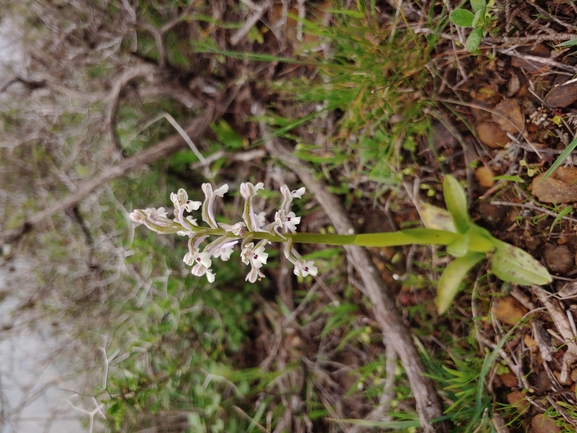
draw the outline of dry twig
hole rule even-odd
[[[572,364],[577,361],[577,345],[575,342],[576,337],[566,316],[558,301],[539,286],[531,286],[532,292],[546,308],[550,315],[556,327],[567,346],[567,350],[563,358],[560,380],[561,384],[566,384],[570,379],[570,375]]]
[[[180,134],[175,134],[134,156],[125,160],[118,164],[107,169],[82,185],[73,193],[24,221],[18,228],[0,233],[0,246],[17,241],[24,234],[40,227],[41,223],[58,213],[74,206],[93,192],[112,180],[120,177],[129,171],[153,162],[160,158],[168,156],[186,145],[185,141]],[[208,129],[210,124],[217,115],[212,109],[207,109],[204,114],[193,121],[185,130],[186,134],[194,140],[200,139]]]
[[[365,249],[354,245],[344,246],[349,259],[361,277],[371,301],[376,319],[387,343],[397,352],[404,365],[416,403],[416,407],[424,433],[443,432],[447,430],[447,426],[443,423],[431,425],[430,421],[441,416],[443,412],[440,400],[432,381],[425,374],[425,369],[411,335],[404,324],[401,316],[396,308],[393,296],[383,281]],[[312,171],[307,164],[296,157],[280,143],[273,140],[265,124],[260,122],[261,132],[267,151],[296,173],[307,188],[311,192],[330,218],[337,232],[343,234],[349,234],[354,233],[354,228],[341,204],[338,199],[327,191],[325,184],[314,176]],[[261,105],[255,104],[253,114],[260,115],[264,114]]]

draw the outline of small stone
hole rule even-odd
[[[548,374],[544,371],[541,371],[537,376],[535,382],[536,393],[541,394],[552,390],[553,387],[551,379]]]
[[[577,167],[561,167],[556,169],[548,178],[541,182],[544,175],[543,173],[535,177],[531,185],[530,189],[533,195],[538,198],[541,202],[559,204],[566,203],[577,202]]]
[[[545,103],[550,107],[555,108],[564,108],[574,103],[577,99],[577,83],[571,81],[571,83],[558,86],[553,88],[547,95],[545,99]]]
[[[511,296],[506,296],[504,297],[498,298],[494,301],[492,309],[493,314],[502,322],[511,325],[516,325],[528,311],[521,303]]]
[[[482,122],[477,125],[477,132],[479,136],[480,141],[485,144],[489,147],[493,149],[497,149],[502,148],[511,141],[507,135],[507,134],[497,123],[491,122]]]
[[[507,400],[509,404],[515,407],[520,414],[524,413],[530,408],[530,404],[525,398],[523,392],[517,390],[507,394]]]
[[[526,334],[523,339],[524,343],[530,350],[535,348],[535,349],[537,348],[537,344],[536,340],[531,337],[530,335]]]
[[[520,106],[516,99],[503,99],[500,103],[495,106],[492,115],[492,120],[500,125],[503,131],[513,134],[518,134],[524,130],[525,120]]]
[[[492,187],[495,183],[494,176],[494,172],[490,169],[484,166],[481,166],[475,170],[475,175],[478,181],[480,186],[484,188],[488,188]]]
[[[554,421],[547,417],[543,414],[539,414],[532,418],[531,425],[531,433],[560,433],[561,431]]]
[[[570,249],[567,245],[558,245],[546,244],[544,254],[545,261],[550,271],[563,275],[569,273],[573,268],[575,264],[575,259]]]
[[[502,382],[506,387],[511,388],[517,385],[518,381],[515,375],[509,372],[499,376],[499,377]]]
[[[479,212],[484,220],[491,224],[496,225],[502,224],[506,219],[510,209],[506,206],[500,206],[491,204],[489,200],[481,200],[479,203]]]

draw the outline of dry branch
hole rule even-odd
[[[442,432],[447,431],[447,426],[442,423],[433,425],[428,424],[434,419],[442,416],[443,412],[441,403],[431,379],[425,376],[426,371],[410,333],[404,324],[400,314],[396,307],[394,298],[370,259],[366,249],[351,245],[345,247],[348,258],[360,275],[372,305],[374,314],[382,333],[388,344],[394,348],[404,365],[415,401],[421,424],[425,433]],[[273,140],[264,123],[260,123],[260,127],[265,146],[270,155],[278,159],[298,175],[302,182],[314,196],[330,218],[337,232],[341,234],[347,234],[354,233],[354,228],[339,200],[333,195],[329,193],[323,181],[316,178],[308,164],[296,157],[280,143]],[[257,111],[257,115],[263,114]]]
[[[186,142],[180,134],[175,134],[132,157],[126,159],[120,163],[107,169],[82,185],[72,194],[59,200],[51,206],[29,218],[17,228],[0,234],[0,246],[15,242],[24,234],[39,227],[41,223],[58,213],[71,208],[77,204],[90,194],[107,183],[124,175],[134,169],[153,162],[169,155],[186,146]],[[210,124],[216,119],[217,115],[213,109],[209,108],[202,115],[194,120],[185,130],[186,134],[194,141],[200,139],[208,129]]]
[[[570,382],[570,374],[574,363],[577,362],[577,344],[575,343],[576,337],[571,327],[568,319],[558,300],[554,298],[547,292],[538,286],[531,286],[532,291],[535,296],[545,307],[550,315],[557,330],[567,345],[567,349],[563,357],[562,368],[560,379],[561,384],[566,384]]]

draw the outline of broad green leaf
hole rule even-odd
[[[418,210],[421,217],[422,221],[426,228],[431,229],[447,231],[455,233],[457,232],[450,214],[447,210],[424,202],[419,201],[417,204]]]
[[[559,156],[555,161],[552,166],[551,166],[540,180],[539,184],[549,177],[564,161],[575,148],[577,148],[577,137],[575,137],[565,150]]]
[[[465,47],[467,51],[471,52],[477,50],[479,47],[482,39],[483,33],[483,32],[482,28],[476,28],[471,32],[466,41]]]
[[[482,9],[486,8],[486,1],[484,0],[470,0],[471,7],[473,11],[473,13],[475,13]]]
[[[471,269],[486,256],[483,253],[469,252],[463,256],[456,259],[447,266],[438,283],[436,304],[439,314],[442,314],[447,311],[460,288],[461,283]]]
[[[467,202],[465,191],[454,177],[450,175],[446,175],[443,184],[443,192],[445,201],[447,208],[453,219],[454,224],[458,232],[463,234],[467,232],[471,225],[471,223],[468,215]]]
[[[465,255],[469,249],[469,243],[470,241],[468,233],[461,235],[453,242],[447,246],[447,253],[454,257],[461,257]]]
[[[485,9],[483,8],[475,12],[475,15],[472,24],[472,26],[476,28],[479,27],[483,27],[485,23]]]
[[[450,14],[450,20],[455,24],[462,27],[472,27],[473,20],[475,16],[472,12],[464,9],[457,9]]]
[[[495,240],[496,250],[492,257],[491,265],[493,273],[499,278],[504,281],[525,285],[529,285],[533,284],[540,285],[551,283],[552,279],[547,269],[528,253],[521,249],[501,241]]]
[[[474,224],[472,225],[467,233],[469,237],[469,247],[468,247],[470,251],[486,253],[491,251],[495,249],[495,238],[485,229]]]

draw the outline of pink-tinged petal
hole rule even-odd
[[[219,258],[223,261],[227,261],[229,260],[231,255],[234,250],[233,247],[224,247],[226,248],[222,248],[214,254],[214,258]]]
[[[241,194],[245,200],[244,210],[242,216],[247,228],[249,232],[262,231],[261,227],[258,221],[258,218],[253,208],[252,200],[257,194],[258,190],[263,189],[263,183],[258,183],[256,186],[249,182],[241,183],[240,190]]]
[[[147,215],[144,210],[138,209],[131,212],[130,217],[133,222],[137,225],[143,224],[146,220],[147,219]]]
[[[202,203],[203,202],[197,201],[186,200],[184,207],[188,212],[192,212],[193,210],[197,210],[201,207]]]
[[[259,227],[263,227],[267,224],[266,217],[266,212],[260,212],[256,217],[256,221]]]
[[[253,254],[254,243],[251,242],[243,246],[241,253],[241,260],[244,264],[249,265],[250,261],[249,257]]]
[[[221,186],[221,187],[214,191],[214,195],[221,197],[223,197],[225,193],[227,193],[229,189],[229,185],[225,184]]]
[[[196,262],[201,264],[207,268],[210,268],[211,264],[212,264],[211,259],[211,254],[207,252],[201,252],[203,253],[199,253],[195,259]]]
[[[207,279],[209,283],[213,283],[215,280],[215,274],[209,269],[207,269],[206,274]]]
[[[256,268],[252,268],[250,272],[246,276],[245,280],[250,282],[252,283],[256,282],[259,278],[265,278],[265,276],[260,270]]]
[[[179,189],[177,193],[171,193],[170,197],[172,202],[173,202],[175,209],[175,211],[180,209],[185,206],[185,205],[188,200],[188,195],[187,193],[183,188]]]
[[[155,215],[158,216],[165,218],[167,218],[168,217],[167,212],[164,207],[159,207],[161,208],[156,209]]]
[[[317,276],[318,272],[318,268],[314,264],[314,262],[310,261],[299,260],[295,263],[294,274],[298,276],[305,277],[309,275]]]
[[[243,227],[246,225],[242,222],[239,222],[233,225],[232,225],[224,223],[219,223],[219,226],[224,229],[226,233],[232,233],[237,236],[244,236]]]
[[[293,199],[295,198],[299,198],[299,200],[306,191],[306,187],[302,187],[297,190],[291,192],[291,195]]]
[[[194,262],[195,254],[194,254],[189,251],[190,252],[187,252],[183,258],[183,262],[190,266],[192,266]]]
[[[201,187],[205,195],[205,199],[202,208],[202,217],[203,221],[207,223],[211,228],[218,228],[214,217],[213,208],[215,198],[212,187],[209,183],[204,183]]]
[[[250,261],[252,266],[256,267],[254,268],[259,268],[263,266],[263,264],[266,264],[268,256],[268,253],[266,253],[263,246],[260,246],[254,250],[253,251],[251,256],[249,256]]]

